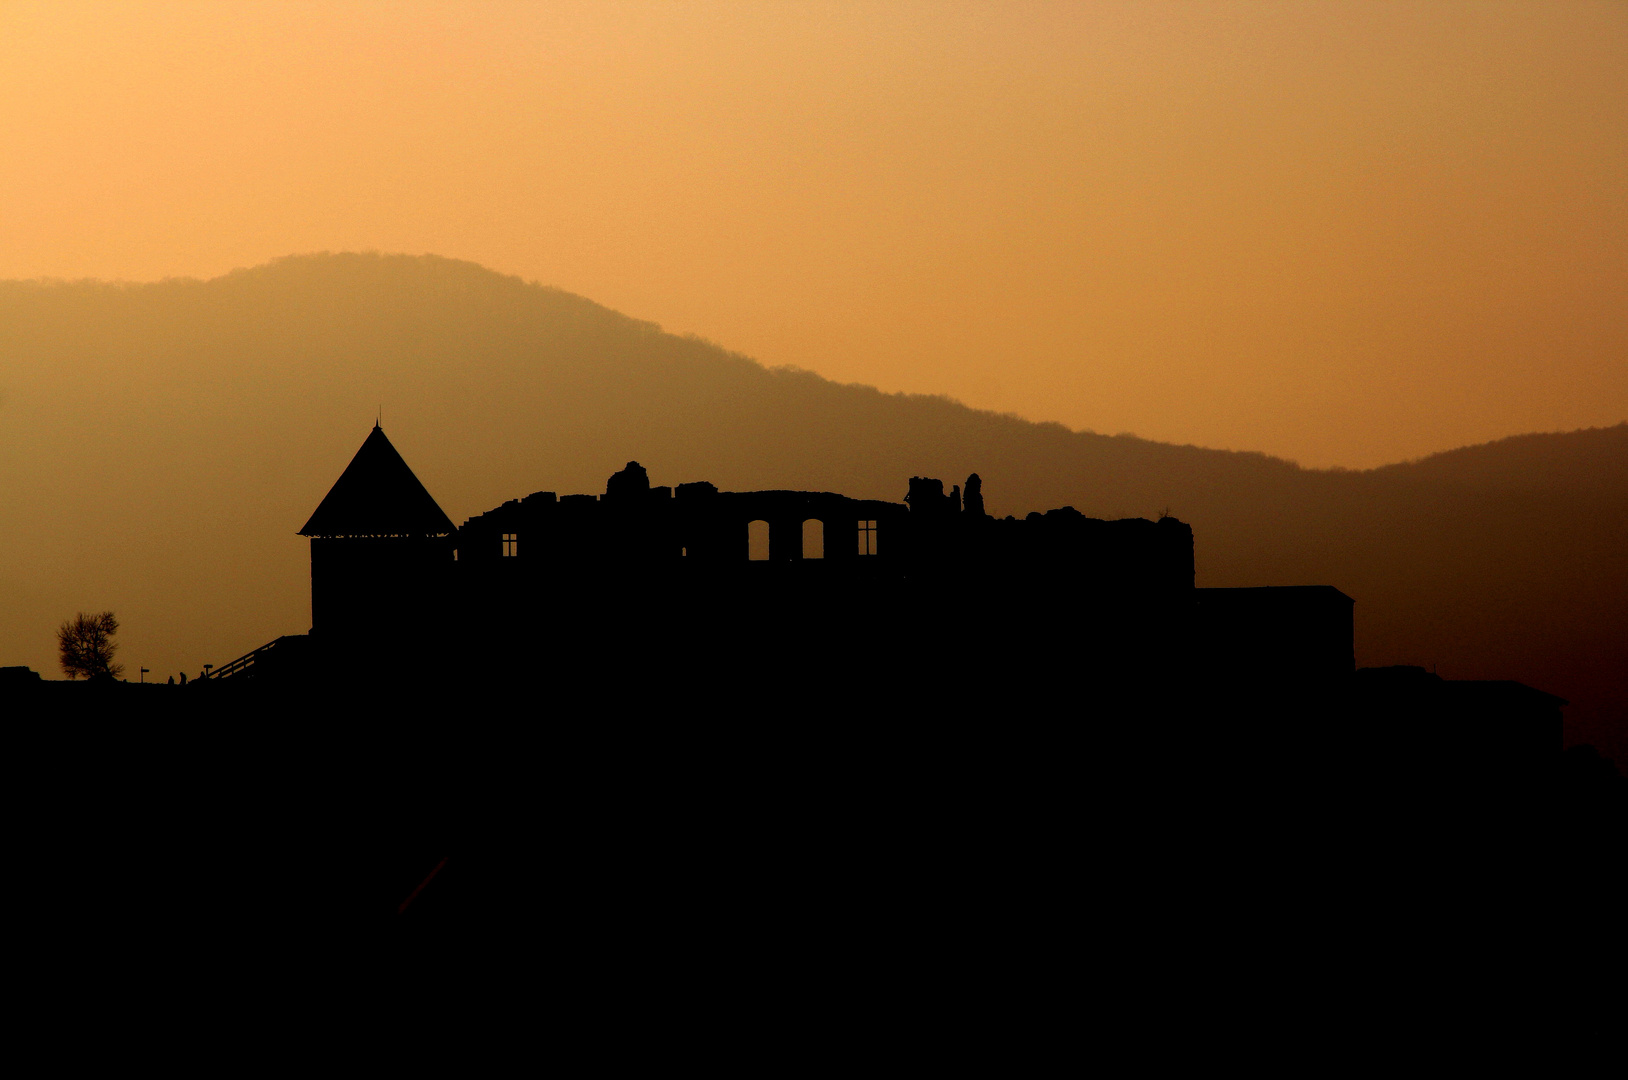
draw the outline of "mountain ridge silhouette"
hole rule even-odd
[[[983,477],[990,512],[1004,516],[1070,504],[1091,517],[1153,516],[1166,509],[1195,527],[1199,585],[1332,584],[1356,598],[1358,662],[1435,664],[1445,676],[1517,679],[1571,699],[1570,732],[1624,760],[1628,678],[1618,670],[1628,622],[1628,426],[1519,436],[1363,471],[1310,469],[1258,452],[1207,449],[1083,431],[973,409],[942,396],[888,393],[790,368],[770,368],[697,337],[676,335],[573,294],[438,256],[295,255],[212,279],[146,283],[0,282],[0,623],[0,663],[27,663],[51,675],[53,628],[76,610],[116,610],[125,626],[123,659],[161,672],[221,662],[309,623],[306,545],[294,536],[366,436],[382,403],[384,426],[418,476],[455,522],[536,490],[595,492],[630,457],[645,463],[655,484],[707,479],[726,489],[804,488],[899,501],[908,476]]]

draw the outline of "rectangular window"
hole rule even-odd
[[[515,557],[518,553],[518,535],[514,533],[504,533],[502,536],[502,555],[505,557]]]
[[[873,520],[863,520],[858,522],[858,555],[875,555],[877,551],[877,522]]]

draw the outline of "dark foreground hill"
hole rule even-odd
[[[53,671],[53,628],[76,610],[116,610],[124,626],[124,662],[163,675],[222,661],[309,624],[306,544],[294,535],[365,437],[381,404],[394,442],[455,522],[533,490],[601,492],[607,476],[636,457],[659,485],[708,478],[724,489],[809,488],[898,501],[910,476],[982,477],[990,511],[1002,515],[1069,504],[1094,517],[1151,516],[1166,509],[1194,526],[1200,586],[1330,583],[1356,598],[1358,664],[1419,663],[1454,678],[1514,678],[1570,699],[1569,735],[1628,759],[1628,427],[1516,438],[1367,472],[1313,471],[1267,457],[1079,433],[969,409],[946,399],[893,395],[763,366],[702,341],[677,337],[579,298],[446,259],[343,255],[293,258],[216,279],[142,285],[7,283],[0,285],[0,661]]]

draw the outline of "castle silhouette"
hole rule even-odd
[[[1330,586],[1195,589],[1193,530],[1175,518],[1099,521],[1066,506],[1020,519],[987,515],[978,474],[945,492],[941,480],[912,476],[902,503],[856,499],[829,492],[783,490],[728,492],[702,481],[655,487],[636,461],[609,477],[603,494],[532,493],[454,526],[377,425],[299,533],[310,538],[312,627],[307,641],[287,636],[217,670],[214,679],[264,677],[319,656],[352,672],[382,668],[418,677],[468,664],[521,679],[608,665],[632,652],[668,671],[705,663],[749,681],[883,674],[896,683],[914,664],[971,662],[999,683],[1003,664],[1026,675],[1031,693],[1064,689],[1072,679],[1090,679],[1093,698],[1143,694],[1152,679],[1172,705],[1199,682],[1269,679],[1300,694],[1325,694],[1343,687],[1353,672],[1352,599]],[[913,680],[921,695],[972,703],[982,688]]]
[[[1033,920],[1043,950],[1072,919],[1082,881],[1057,863],[1091,836],[1100,873],[1127,874],[1153,857],[1246,891],[1338,872],[1367,844],[1439,862],[1440,854],[1411,838],[1423,825],[1476,816],[1451,870],[1497,864],[1507,837],[1535,837],[1537,772],[1559,739],[1561,700],[1515,683],[1451,682],[1414,668],[1354,671],[1352,598],[1330,586],[1197,589],[1193,529],[1175,518],[1098,521],[1067,507],[1000,519],[987,514],[979,475],[955,485],[913,476],[900,503],[801,490],[726,492],[705,481],[658,486],[631,460],[596,494],[531,493],[453,525],[377,425],[301,530],[311,544],[312,631],[284,656],[304,661],[306,686],[393,687],[392,717],[429,713],[522,753],[509,767],[466,747],[465,803],[427,812],[389,892],[420,927],[525,926],[528,901],[554,879],[535,856],[538,789],[573,826],[551,833],[575,879],[596,881],[570,901],[583,925],[654,925],[638,950],[664,951],[700,924],[725,935],[774,931],[778,901],[748,913],[720,902],[804,861],[900,907],[890,932],[869,913],[852,924],[862,939],[934,933],[944,901]],[[800,920],[842,904],[817,892],[786,903]],[[1168,900],[1132,892],[1119,902],[1139,920]],[[367,691],[349,698],[354,714],[374,708]],[[1245,926],[1260,915],[1218,902]],[[255,660],[226,675],[254,677]]]
[[[1510,681],[1448,681],[1416,668],[1354,670],[1353,599],[1330,585],[1195,588],[1193,529],[1176,518],[1099,520],[1066,506],[1017,518],[988,515],[978,474],[946,491],[939,479],[912,477],[900,503],[805,490],[722,491],[705,481],[655,486],[636,460],[610,476],[602,494],[531,493],[454,525],[377,425],[299,532],[310,539],[312,624],[309,633],[279,638],[211,672],[206,682],[269,690],[294,683],[340,694],[346,686],[426,700],[433,686],[500,700],[528,685],[553,684],[556,701],[601,680],[622,703],[714,680],[791,714],[857,716],[848,700],[881,715],[970,713],[1048,699],[1082,719],[1160,715],[1192,726],[1200,716],[1308,717],[1332,711],[1496,717],[1527,732],[1521,745],[1537,745],[1557,734],[1563,700]]]
[[[1193,529],[1175,518],[1096,521],[1068,507],[998,519],[986,513],[980,476],[955,485],[913,476],[900,503],[805,491],[722,492],[706,481],[654,487],[636,461],[611,475],[602,494],[532,493],[454,525],[376,425],[307,522],[313,587],[310,632],[281,637],[183,687],[32,683],[20,691],[47,708],[137,694],[153,719],[203,721],[143,727],[95,783],[127,813],[161,791],[200,792],[163,824],[204,853],[180,883],[221,897],[210,917],[230,926],[240,897],[253,897],[257,924],[368,934],[389,925],[431,950],[497,958],[529,942],[586,980],[615,964],[699,966],[716,940],[739,958],[766,940],[783,950],[909,954],[924,970],[943,962],[946,939],[1037,958],[1063,946],[1089,903],[1103,925],[1139,926],[1173,956],[1270,935],[1282,941],[1360,912],[1349,950],[1393,948],[1419,925],[1411,910],[1385,908],[1390,888],[1431,889],[1459,909],[1496,888],[1510,860],[1535,857],[1563,700],[1514,682],[1447,681],[1419,668],[1353,669],[1353,599],[1329,586],[1196,589]],[[196,920],[174,892],[144,900],[151,919],[184,935]],[[1310,889],[1341,900],[1284,912],[1276,896]],[[201,746],[227,751],[208,771],[193,768]],[[1210,892],[1200,912],[1180,906],[1198,881]]]

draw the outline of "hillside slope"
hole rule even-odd
[[[124,661],[163,674],[220,662],[309,623],[306,545],[294,534],[364,439],[381,404],[390,437],[455,522],[533,490],[602,491],[606,476],[635,457],[659,484],[707,478],[725,488],[817,488],[897,501],[910,475],[983,476],[990,511],[1002,515],[1069,504],[1094,517],[1150,516],[1166,508],[1195,527],[1200,585],[1329,583],[1357,598],[1359,662],[1432,664],[1449,677],[1515,678],[1572,699],[1573,730],[1628,762],[1628,662],[1628,427],[1509,439],[1367,472],[1311,471],[1268,457],[1089,434],[968,409],[946,399],[893,395],[761,365],[702,341],[674,336],[580,298],[446,259],[325,254],[287,259],[213,280],[130,285],[0,282],[0,661],[53,672],[53,628],[76,610],[114,609],[123,621]]]

